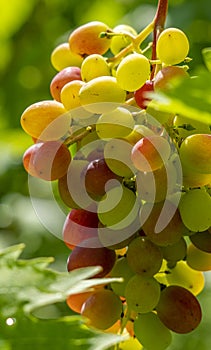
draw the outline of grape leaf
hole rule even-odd
[[[53,260],[54,258],[44,257],[26,260],[18,259],[24,247],[23,243],[18,245],[12,246],[0,251],[0,268],[1,272],[0,277],[0,303],[1,315],[7,317],[12,317],[21,310],[25,313],[28,314],[41,307],[59,302],[65,301],[68,295],[74,294],[88,290],[96,285],[112,282],[111,281],[115,279],[108,278],[94,279],[90,278],[100,271],[101,267],[88,267],[75,270],[70,273],[66,272],[58,272],[47,267]],[[121,279],[118,278],[114,280],[121,282]]]
[[[206,66],[209,71],[211,72],[211,47],[206,47],[208,48],[204,48],[202,51],[203,58]]]
[[[211,72],[200,70],[196,75],[190,79],[185,79],[179,82],[171,89],[165,92],[161,92],[153,94],[153,100],[150,104],[150,108],[151,107],[155,110],[166,112],[177,113],[182,115],[193,120],[201,121],[206,124],[211,125]]]
[[[111,346],[127,339],[128,339],[128,335],[120,335],[104,333],[90,329],[83,324],[80,316],[71,316],[65,317],[55,320],[40,320],[21,316],[13,319],[0,319],[0,345],[2,350],[17,350],[30,349],[37,350],[35,349],[44,350],[48,349],[55,350],[60,349],[73,350],[77,349],[84,350],[102,350],[110,348]]]

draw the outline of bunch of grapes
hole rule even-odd
[[[150,103],[153,97],[153,91],[163,91],[170,89],[177,79],[191,79],[187,71],[189,43],[185,33],[176,28],[165,28],[156,39],[156,58],[150,59],[151,43],[144,44],[156,25],[153,20],[139,35],[133,27],[123,24],[111,29],[104,23],[95,21],[83,25],[71,32],[68,41],[57,46],[51,54],[52,65],[57,71],[50,84],[52,99],[34,103],[25,110],[20,118],[23,130],[32,137],[33,143],[24,153],[23,164],[30,176],[57,183],[60,197],[69,212],[64,223],[62,237],[70,252],[66,265],[69,271],[88,266],[100,266],[102,270],[92,278],[113,277],[122,277],[123,283],[102,284],[86,292],[69,296],[66,303],[72,310],[83,315],[90,327],[120,333],[127,332],[136,339],[138,348],[142,345],[149,350],[163,350],[171,344],[172,332],[189,333],[199,325],[202,315],[197,296],[204,288],[203,271],[211,270],[211,139],[210,128],[199,121],[191,123],[184,115],[161,114],[155,111],[152,118]],[[171,135],[165,130],[172,130]]]

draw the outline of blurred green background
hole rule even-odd
[[[35,213],[28,195],[28,178],[22,166],[22,156],[24,151],[31,143],[30,137],[25,134],[20,127],[20,115],[26,107],[35,102],[51,98],[49,90],[50,81],[56,72],[50,64],[50,54],[57,44],[66,41],[72,29],[91,20],[100,20],[112,27],[123,22],[133,26],[139,31],[152,20],[156,10],[157,0],[95,0],[91,1],[83,0],[78,1],[72,0],[0,0],[0,81],[0,206],[0,249],[7,246],[21,242],[26,243],[26,248],[22,257],[27,258],[39,256],[55,256],[54,268],[66,271],[66,259],[69,251],[60,240],[43,227]],[[194,59],[190,64],[190,69],[193,73],[203,62],[201,48],[211,46],[211,21],[210,0],[169,0],[169,13],[166,25],[182,28],[189,38],[191,46],[189,56]],[[202,326],[193,334],[182,338],[178,336],[177,341],[171,349],[193,349],[208,350],[210,335],[211,316],[206,314]],[[211,304],[209,295],[211,291],[209,279],[207,274],[207,286],[200,298],[204,309],[210,310]],[[45,189],[41,187],[36,194],[41,201],[46,200]]]

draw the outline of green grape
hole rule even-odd
[[[101,76],[110,76],[110,69],[105,57],[102,56],[98,54],[94,54],[87,56],[83,61],[81,67],[81,72],[82,80],[85,82],[87,82],[93,79],[94,78]]]
[[[43,140],[44,141],[56,140],[64,136],[67,132],[69,128],[71,121],[71,116],[66,111],[62,104],[59,102],[51,100],[44,100],[46,101],[37,102],[31,105],[25,109],[21,116],[21,125],[24,131],[28,134],[34,138]]]
[[[134,164],[137,169],[144,172],[144,171],[149,172],[154,171],[162,167],[168,160],[170,156],[171,150],[169,142],[163,137],[158,135],[152,136],[144,137],[140,140],[134,145],[131,153],[131,157]]]
[[[81,71],[79,67],[66,67],[55,75],[51,81],[50,86],[50,92],[53,98],[59,102],[61,102],[61,96],[60,96],[62,88],[68,83],[72,81],[79,80],[81,81]]]
[[[171,201],[167,200],[166,201],[154,203],[155,204],[148,203],[144,203],[140,210],[140,223],[141,221],[143,231],[152,242],[160,246],[167,246],[175,243],[179,241],[183,234],[184,227],[180,216],[179,211],[175,205]]]
[[[116,78],[108,76],[98,77],[93,79],[82,86],[79,93],[80,101],[82,106],[86,109],[91,112],[100,114],[105,112],[109,112],[116,108],[118,103],[124,103],[126,99],[126,93],[117,83]]]
[[[197,232],[190,236],[190,240],[193,244],[194,245],[201,250],[208,253],[211,253],[211,235],[209,231],[205,231],[203,232]]]
[[[149,80],[150,70],[150,65],[149,61],[144,55],[136,53],[133,53],[123,58],[119,65],[118,66],[116,73],[117,82],[119,86],[123,89],[127,91],[131,91],[132,92],[137,90],[142,87],[145,83],[148,78]]]
[[[171,330],[177,333],[183,334],[188,333],[192,331],[197,328],[201,320],[202,314],[200,305],[198,301],[194,295],[189,291],[183,287],[174,285],[169,286],[162,290],[159,302],[156,309],[158,316],[165,326]]]
[[[68,67],[72,66],[76,66],[80,67],[83,60],[83,58],[77,54],[74,53],[70,50],[69,43],[64,42],[66,43],[59,44],[52,52],[51,55],[51,63],[54,68],[58,71],[60,71],[65,68]]]
[[[199,271],[210,271],[211,269],[211,253],[205,252],[199,249],[192,244],[191,243],[188,247],[187,256],[187,264],[193,269]]]
[[[138,237],[133,239],[131,243],[129,244],[127,252],[127,258],[128,264],[133,272],[147,277],[151,277],[158,272],[162,264],[163,257],[160,248],[153,243],[146,237]]]
[[[119,138],[127,136],[132,130],[133,130],[135,122],[133,117],[129,110],[125,108],[121,107],[117,107],[117,108],[110,112],[102,114],[97,121],[96,126],[96,131],[100,139]]]
[[[100,37],[101,32],[105,32],[110,28],[106,24],[98,21],[92,21],[76,28],[69,36],[69,41],[70,49],[75,53],[83,57],[92,54],[98,54],[102,55],[107,52],[110,46],[110,39]]]
[[[175,243],[161,248],[163,254],[163,258],[167,260],[168,262],[168,266],[175,265],[176,262],[181,260],[185,258],[186,257],[187,249],[187,244],[184,238],[182,236],[181,239],[177,242]]]
[[[191,292],[193,293],[191,294],[197,295],[203,290],[205,282],[204,274],[200,271],[197,271],[193,269],[188,265],[186,261],[179,261],[174,268],[170,269],[168,274],[167,272],[166,277],[166,279],[169,285],[177,285],[185,288]]]
[[[205,186],[211,184],[211,174],[207,174],[203,173],[195,172],[191,169],[186,167],[185,164],[182,164],[183,176],[183,185],[187,188],[196,188]]]
[[[207,230],[211,225],[211,196],[207,193],[205,189],[201,188],[202,189],[193,189],[185,193],[181,198],[179,205],[179,209],[182,220],[184,224],[189,230],[194,232]]]
[[[120,298],[114,293],[110,290],[103,289],[95,292],[86,300],[82,306],[81,312],[82,316],[84,316],[88,319],[87,324],[98,329],[104,330],[111,327],[121,316],[122,308],[122,304]]]
[[[140,205],[136,198],[136,195],[129,189],[124,186],[120,185],[113,188],[107,191],[106,195],[102,197],[102,199],[98,205],[98,217],[102,224],[112,229],[122,229],[128,226],[134,221],[137,216]]]
[[[134,272],[130,269],[127,259],[124,257],[120,257],[122,258],[117,259],[113,268],[110,273],[110,276],[113,277],[119,277],[123,278],[123,282],[122,283],[116,282],[112,282],[111,285],[112,290],[118,295],[122,297],[125,297],[125,289],[127,284],[130,279],[134,274]]]
[[[70,110],[81,106],[79,95],[79,92],[81,88],[85,83],[79,80],[74,80],[64,85],[64,86],[61,91],[60,96],[61,101],[64,106],[66,110]]]
[[[185,139],[182,143],[180,147],[179,152],[182,164],[185,164],[186,167],[189,168],[196,173],[200,173],[211,174],[211,134],[195,134],[187,137]]]
[[[157,45],[156,50],[157,48],[157,55],[160,60],[167,65],[174,65],[184,61],[189,51],[189,42],[184,32],[179,29],[175,28],[168,28],[164,30],[163,31],[158,38]]]
[[[151,277],[147,278],[137,274],[135,274],[128,282],[125,291],[125,295],[127,303],[129,309],[139,313],[146,313],[151,311],[155,308],[159,301],[160,295],[160,285],[155,278]]]
[[[113,138],[115,139],[111,139],[105,144],[104,151],[104,157],[107,164],[110,169],[116,174],[123,177],[130,178],[134,176],[134,175],[137,171],[133,164],[131,159],[131,155],[132,145],[128,142],[123,139],[117,139]]]
[[[152,312],[147,313],[139,315],[138,316],[134,323],[134,331],[136,336],[142,345],[148,350],[163,350],[165,349],[171,344],[172,340],[172,335],[169,329],[161,322],[156,313]]]
[[[132,27],[128,25],[124,24],[120,24],[113,28],[113,32],[116,33],[121,33],[121,35],[119,34],[115,36],[112,37],[111,40],[110,48],[111,52],[115,55],[117,54],[123,49],[131,43],[131,39],[127,36],[127,34],[131,34],[132,36],[136,36],[137,34],[136,30]]]
[[[159,202],[163,200],[172,193],[174,193],[177,187],[177,174],[176,169],[173,163],[169,161],[164,165],[160,168],[152,172],[137,172],[136,177],[137,195],[143,200],[149,202]]]
[[[130,337],[129,339],[125,341],[120,343],[120,347],[119,350],[143,350],[143,348],[141,344],[139,342],[137,338],[134,338]]]

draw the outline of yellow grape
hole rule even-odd
[[[71,116],[67,112],[63,105],[59,102],[51,100],[46,100],[44,101],[38,102],[31,105],[25,109],[21,116],[21,125],[25,132],[36,139],[40,139],[44,141],[52,140],[56,140],[64,136],[67,132],[69,128],[71,121]]]
[[[142,350],[143,348],[143,347],[140,343],[137,338],[134,338],[130,337],[129,339],[121,343],[120,344],[120,348],[118,349],[123,350]]]
[[[193,171],[197,173],[201,173],[210,174],[211,172],[211,134],[204,133],[197,134],[191,135],[185,138],[180,147],[179,152],[182,164],[185,164],[186,167],[192,169]]]
[[[189,51],[189,42],[187,37],[184,32],[179,29],[175,28],[166,28],[160,35],[157,42],[157,55],[161,62],[166,64],[167,65],[174,65],[184,61]]]
[[[117,83],[116,78],[108,76],[98,77],[93,79],[82,86],[79,93],[80,101],[83,107],[87,109],[88,111],[101,114],[101,113],[110,111],[116,108],[118,103],[124,103],[126,99],[126,93]]]
[[[81,88],[85,83],[83,81],[77,80],[75,80],[70,82],[65,85],[64,86],[61,91],[60,96],[61,101],[66,109],[69,110],[82,106],[81,105],[79,96],[79,92]]]
[[[149,77],[150,73],[150,64],[148,59],[144,55],[136,53],[127,56],[123,58],[118,67],[116,73],[116,78],[118,83],[121,88],[127,91],[131,91],[132,92],[141,88]]]
[[[173,285],[177,285],[183,287],[187,289],[195,295],[197,295],[203,290],[205,282],[204,274],[200,271],[197,271],[189,266],[186,261],[179,261],[173,269],[170,269],[168,274],[166,274],[166,279],[169,284]]]
[[[121,107],[117,107],[116,109],[110,112],[102,114],[97,121],[96,126],[96,131],[99,137],[103,139],[110,138],[115,138],[124,137],[128,135],[133,129],[135,122],[133,117],[129,110],[125,108]]]
[[[81,67],[81,72],[82,80],[85,82],[92,80],[94,78],[101,76],[110,76],[110,70],[109,66],[104,57],[98,54],[94,54],[87,56],[83,61]]]
[[[52,51],[51,56],[51,61],[52,65],[56,70],[60,71],[65,68],[67,67],[74,66],[80,67],[82,63],[83,59],[82,57],[75,53],[70,50],[70,48],[69,43],[63,43],[59,45]]]
[[[137,34],[136,30],[132,27],[128,25],[122,24],[120,24],[113,28],[113,32],[116,33],[120,33],[123,35],[117,35],[112,37],[111,40],[110,48],[111,52],[115,55],[117,54],[123,49],[131,43],[131,42],[130,38],[126,35],[123,34],[131,34],[134,36],[138,35]]]
[[[70,49],[77,54],[83,57],[88,55],[96,53],[102,55],[107,52],[110,46],[110,39],[106,38],[101,38],[100,35],[102,32],[106,32],[109,28],[106,24],[98,21],[92,21],[76,28],[69,36],[69,41]]]
[[[211,253],[209,253],[202,251],[196,247],[191,243],[188,248],[187,255],[187,263],[192,269],[200,271],[210,271],[211,269]]]

